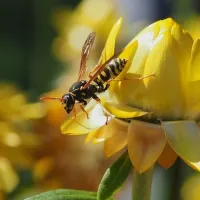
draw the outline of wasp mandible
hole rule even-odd
[[[104,92],[109,88],[111,81],[123,81],[121,80],[115,79],[123,70],[128,60],[121,58],[116,58],[123,50],[115,54],[109,59],[102,64],[101,59],[96,66],[89,74],[89,80],[83,80],[83,76],[85,75],[87,67],[87,60],[93,45],[95,38],[96,34],[92,31],[87,38],[82,48],[80,67],[79,71],[78,80],[70,88],[68,93],[64,94],[61,98],[45,97],[39,98],[42,100],[59,100],[68,114],[74,111],[74,117],[76,118],[75,104],[79,104],[82,111],[86,113],[87,118],[89,118],[87,111],[84,108],[85,105],[87,105],[87,100],[92,99],[96,100],[100,104],[100,100],[96,94]],[[108,121],[108,114],[103,110],[106,117],[106,125]],[[143,79],[154,75],[149,75],[149,76],[138,78],[133,79]],[[129,79],[122,79],[125,80],[131,80]],[[95,73],[92,75],[90,74]]]

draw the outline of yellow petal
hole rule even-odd
[[[167,169],[173,165],[177,158],[177,156],[176,152],[172,149],[168,143],[167,142],[163,151],[158,160],[158,162],[163,168]]]
[[[127,62],[125,67],[121,73],[119,74],[118,78],[120,79],[121,76],[122,78],[124,73],[125,74],[130,67],[130,66],[132,62],[132,60],[135,54],[138,47],[138,42],[137,40],[132,42],[131,42],[126,46],[124,50],[119,56],[119,58],[126,59],[129,61]]]
[[[119,56],[119,58],[126,59],[129,61],[127,62],[125,67],[122,71],[117,77],[117,79],[122,79],[122,81],[124,81],[126,80],[123,80],[124,74],[126,74],[127,70],[129,69],[132,62],[132,60],[134,56],[138,46],[138,42],[137,41],[133,41],[131,42],[126,46],[124,50]],[[112,96],[113,98],[118,91],[118,85],[121,85],[121,81],[112,81],[110,85],[109,92],[111,94],[111,98]],[[138,78],[138,75],[134,74],[135,76],[130,78]],[[132,80],[135,81],[139,81],[137,80]]]
[[[182,157],[180,156],[186,164],[187,164],[192,168],[195,170],[200,171],[200,162],[190,162],[186,160]]]
[[[104,129],[101,131],[105,132],[106,138],[104,144],[104,152],[107,157],[111,156],[122,149],[123,148],[127,145],[128,126],[128,123],[118,119],[114,118],[114,119],[110,121],[109,125],[105,126],[102,128],[100,129]]]
[[[2,157],[0,157],[0,188],[7,192],[10,192],[15,188],[19,181],[17,175],[13,169],[9,161],[6,159]]]
[[[199,143],[200,139],[200,129],[196,122],[192,121],[165,121],[167,122],[162,122],[162,126],[166,134],[167,139],[170,145],[177,154],[192,165],[194,165],[199,171],[200,169],[200,164],[199,166],[200,158],[200,147]]]
[[[86,114],[83,112],[82,111],[77,114],[76,119],[69,119],[65,121],[61,127],[61,132],[65,134],[70,134],[77,135],[86,134],[93,131],[98,128],[106,124],[106,117],[104,114],[103,109],[101,105],[97,104],[94,106],[93,107],[93,102],[89,102],[91,103],[86,107],[86,111],[87,111],[89,115],[89,119],[87,119]],[[110,121],[111,117],[111,115],[109,118]]]
[[[91,140],[93,144],[100,143],[98,142],[103,142],[105,140],[106,136],[105,134],[107,134],[103,131],[101,130],[104,130],[104,127],[109,125],[111,123],[113,119],[109,121],[108,124],[108,125],[104,125],[104,126],[88,134],[85,140],[86,143],[90,142]]]
[[[200,41],[199,39],[195,41],[192,48],[191,66],[190,71],[190,81],[196,81],[200,80]]]
[[[132,80],[131,81],[123,80],[124,76],[129,68],[132,62],[132,60],[136,52],[138,46],[138,42],[136,41],[132,41],[126,46],[124,50],[119,56],[119,58],[127,59],[128,61],[125,67],[121,73],[117,76],[117,79],[121,79],[123,81],[112,81],[110,85],[109,91],[111,95],[111,97],[114,97],[119,92],[119,88],[122,82],[129,82],[133,83],[138,82],[138,79]],[[140,74],[138,77],[138,74],[132,74],[132,77],[129,77],[132,79],[140,77]]]
[[[110,103],[111,102],[106,102],[105,101],[104,106],[108,111],[110,113],[116,117],[121,118],[131,118],[138,117],[148,114],[148,112],[143,111],[139,109],[124,105],[120,104]]]
[[[110,33],[108,37],[103,51],[100,59],[102,59],[102,63],[103,63],[113,56],[114,54],[115,46],[115,42],[117,35],[122,23],[122,18],[120,18],[115,24],[112,28]]]
[[[188,84],[188,90],[186,98],[187,106],[185,111],[185,115],[184,118],[186,119],[195,120],[195,121],[199,119],[200,115],[200,84],[200,80],[196,81],[190,81]]]
[[[156,73],[154,78],[148,79],[144,79],[144,81],[148,91],[147,97],[143,103],[146,108],[150,107],[149,109],[159,115],[166,117],[172,117],[176,118],[182,116],[183,111],[184,107],[184,95],[182,91],[182,78],[180,72],[180,67],[182,68],[181,70],[184,71],[184,67],[180,65],[179,60],[179,56],[177,53],[177,44],[175,40],[170,34],[169,32],[164,32],[163,35],[160,35],[155,42],[155,44],[147,59],[146,64],[144,75],[148,75],[152,73]],[[176,107],[176,111],[174,111],[174,107]],[[176,96],[176,98],[173,97]]]
[[[176,41],[177,42],[177,46],[176,50],[180,58],[179,60],[180,62],[181,69],[179,73],[180,73],[180,78],[182,82],[182,86],[185,91],[186,89],[189,78],[190,68],[191,53],[193,42],[193,40],[189,33],[188,33],[184,30],[176,23],[175,22],[172,28],[171,33],[173,37]]]
[[[165,146],[166,142],[165,135],[163,131],[161,126],[149,123],[133,120],[130,124],[128,130],[128,149],[130,158],[137,172],[142,173],[150,168],[157,160],[161,154]]]

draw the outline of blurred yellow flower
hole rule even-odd
[[[200,97],[199,93],[200,81],[200,73],[199,69],[200,57],[200,40],[193,41],[189,33],[184,30],[175,22],[171,18],[156,22],[143,30],[130,42],[119,57],[128,59],[129,61],[125,68],[118,77],[118,79],[142,77],[154,73],[156,77],[139,80],[113,81],[109,90],[109,97],[103,98],[103,105],[111,115],[110,119],[112,119],[107,126],[102,127],[105,122],[105,117],[97,106],[92,106],[92,101],[87,108],[91,119],[87,120],[83,113],[79,113],[77,120],[68,120],[61,126],[61,132],[69,134],[83,134],[91,132],[86,139],[95,142],[105,141],[104,145],[105,155],[110,156],[127,146],[132,164],[140,174],[147,170],[157,161],[162,166],[166,168],[170,167],[175,161],[178,155],[189,165],[195,169],[200,171],[200,132],[199,125],[195,122],[199,122]],[[114,46],[114,40],[121,24],[119,20],[112,30],[109,36],[102,56],[110,57],[115,53],[111,50]],[[104,118],[103,121],[98,119]],[[123,118],[123,121],[118,120]]]
[[[63,11],[58,9],[54,14],[53,21],[54,25],[58,32],[58,35],[55,40],[53,44],[53,49],[54,53],[60,61],[65,63],[73,60],[77,60],[77,67],[80,59],[76,59],[80,57],[80,53],[82,48],[82,45],[89,34],[94,31],[98,33],[99,36],[95,43],[99,45],[93,46],[96,47],[101,48],[101,44],[106,38],[107,33],[109,32],[109,28],[116,18],[116,14],[114,14],[114,7],[112,1],[103,0],[99,1],[87,0],[83,0],[77,7],[74,11],[68,10]],[[98,8],[99,12],[98,12],[93,8]]]
[[[10,192],[14,189],[17,184],[19,180],[16,172],[14,167],[21,168],[31,168],[34,162],[33,150],[40,145],[39,141],[37,137],[31,133],[31,123],[33,123],[33,120],[38,119],[44,116],[45,112],[41,103],[28,103],[25,95],[13,86],[8,84],[0,83],[0,88],[0,137],[0,191]]]
[[[191,176],[187,179],[186,180],[181,189],[181,199],[184,200],[199,200],[200,194],[200,175],[198,174],[196,174]]]

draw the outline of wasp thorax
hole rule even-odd
[[[75,103],[75,99],[73,95],[69,93],[68,94],[64,94],[62,97],[63,100],[62,103],[65,109],[68,114],[72,111],[73,108]]]

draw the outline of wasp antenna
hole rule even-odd
[[[49,97],[41,97],[40,100],[58,100],[62,102],[65,100],[63,98],[59,98]]]

